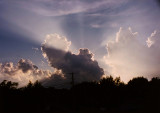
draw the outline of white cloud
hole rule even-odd
[[[3,64],[0,64],[0,81],[6,80],[16,82],[18,82],[20,87],[23,86],[25,86],[30,81],[35,82],[37,80],[41,80],[47,78],[51,76],[52,72],[51,72],[48,70],[42,70],[38,69],[38,67],[33,64],[30,60],[20,59],[22,60],[18,60],[20,61],[15,65],[11,62]]]
[[[71,44],[71,41],[68,41],[66,37],[58,35],[59,34],[48,34],[45,39],[44,43],[41,45],[46,46],[52,48],[59,49],[64,51],[68,51]]]
[[[160,49],[158,43],[156,43],[160,41],[160,37],[159,33],[155,32],[149,37],[146,45],[141,44],[137,38],[137,34],[139,33],[133,33],[131,30],[131,28],[127,29],[120,28],[119,32],[118,32],[114,41],[110,42],[107,43],[107,47],[108,55],[104,56],[105,61],[108,66],[113,67],[109,70],[108,71],[115,76],[121,76],[122,80],[127,81],[133,77],[138,76],[144,76],[150,78],[154,76],[160,75],[160,70],[159,72],[160,64]],[[148,43],[148,47],[147,45]]]
[[[147,42],[146,40],[148,47],[152,47],[150,46],[154,47],[153,46],[157,48],[159,48],[160,46],[160,38],[159,40],[160,36],[160,32],[155,30],[151,35],[150,38],[149,36]]]

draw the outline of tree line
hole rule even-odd
[[[107,76],[109,77],[104,78],[99,81],[89,82],[85,82],[77,84],[73,87],[69,89],[57,89],[53,87],[43,87],[40,82],[36,81],[35,83],[30,82],[24,87],[18,88],[18,83],[5,80],[0,83],[0,113],[83,113],[123,113],[143,113],[141,112],[149,113],[153,112],[154,113],[160,113],[160,78],[156,77],[149,80],[143,77],[136,77],[131,80],[126,84],[121,81],[119,76],[115,79],[111,76]]]

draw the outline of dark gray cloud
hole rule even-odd
[[[47,59],[49,63],[52,67],[62,71],[65,80],[69,79],[71,82],[71,75],[68,73],[74,72],[75,74],[75,82],[89,81],[93,81],[100,80],[101,76],[105,74],[104,73],[103,69],[99,66],[97,61],[95,59],[94,61],[93,54],[87,49],[79,49],[79,53],[78,54],[74,54],[68,51],[67,51],[60,49],[56,49],[50,46],[48,46],[48,43],[50,43],[51,38],[57,38],[55,37],[51,37],[50,39],[46,40],[44,44],[42,46],[42,50],[43,54]],[[63,40],[60,37],[59,36],[59,41]],[[60,43],[65,46],[65,44],[64,42]],[[67,43],[66,46],[68,46]]]
[[[100,79],[102,75],[104,75],[103,69],[99,67],[98,62],[96,60],[92,60],[93,54],[88,51],[90,50],[86,49],[81,49],[79,50],[79,54],[73,54],[70,52],[65,52],[61,50],[58,50],[53,48],[49,48],[42,46],[42,50],[47,56],[49,62],[51,66],[60,70],[64,73],[66,78],[70,78],[71,75],[67,74],[72,72],[76,73],[77,82],[85,81],[89,81],[98,80]]]
[[[66,79],[66,77],[64,77],[64,75],[61,70],[56,70],[56,68],[53,74],[52,72],[52,75],[48,78],[42,79],[41,82],[43,86],[50,87],[63,88],[67,88],[71,87],[71,79]]]

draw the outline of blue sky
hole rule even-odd
[[[93,0],[0,0],[0,62],[17,62],[21,58],[29,59],[39,67],[42,68],[49,68],[46,59],[43,58],[42,53],[40,49],[43,42],[47,34],[51,34],[56,33],[63,36],[67,37],[68,40],[72,42],[72,44],[70,48],[72,52],[77,53],[79,48],[87,48],[93,53],[95,58],[104,69],[108,67],[100,60],[107,54],[106,45],[110,40],[114,40],[118,31],[119,31],[120,27],[126,28],[131,27],[133,32],[138,32],[139,37],[138,40],[145,45],[145,42],[150,35],[156,30],[160,30],[160,5],[157,0]]]

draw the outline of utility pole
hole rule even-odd
[[[67,74],[71,74],[71,84],[73,89],[74,85],[74,73],[72,72],[73,73],[69,73]]]
[[[73,89],[71,90],[72,92],[72,107],[74,113],[76,109],[75,97],[76,98],[74,94],[74,74],[76,74],[72,72],[67,74],[71,74],[71,84]]]

